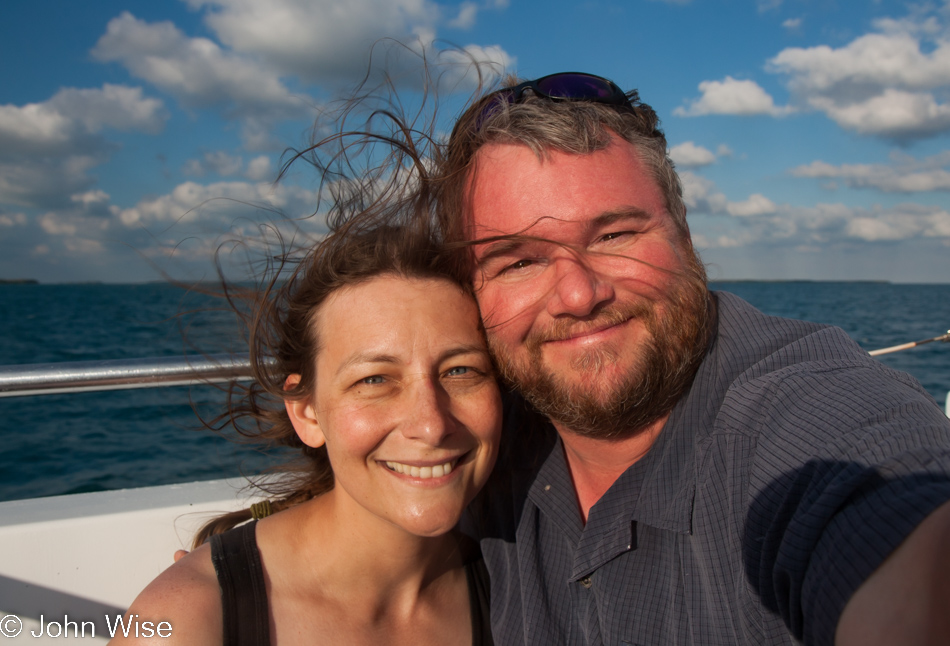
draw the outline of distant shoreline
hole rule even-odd
[[[35,279],[0,279],[0,284],[39,284],[39,281]]]

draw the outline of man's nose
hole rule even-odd
[[[404,402],[407,412],[403,426],[403,433],[406,437],[419,440],[432,446],[439,446],[456,428],[456,421],[450,410],[449,396],[434,377],[422,377],[410,387],[411,394]]]
[[[555,283],[553,293],[547,304],[547,311],[553,317],[568,315],[579,317],[587,316],[601,304],[614,298],[614,290],[612,285],[596,272],[583,257],[578,257],[572,254],[558,258],[554,262],[554,275]]]

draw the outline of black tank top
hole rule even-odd
[[[262,565],[255,534],[256,520],[224,533],[211,536],[212,560],[221,590],[224,626],[224,646],[270,646],[268,602]],[[489,620],[489,585],[488,574],[483,561],[480,557],[465,564],[469,594],[472,624],[473,646],[493,646]]]

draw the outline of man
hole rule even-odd
[[[491,611],[496,644],[950,644],[950,423],[915,380],[879,365],[837,328],[767,317],[733,295],[707,292],[702,264],[693,252],[679,184],[653,109],[604,78],[567,72],[527,82],[485,96],[466,111],[453,132],[442,171],[445,184],[439,212],[447,239],[470,242],[472,275],[490,344],[502,375],[529,402],[531,411],[512,406],[506,428],[508,442],[494,480],[473,507],[473,520],[492,579]],[[533,422],[535,410],[551,421]]]

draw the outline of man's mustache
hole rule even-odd
[[[559,318],[543,329],[533,331],[526,337],[525,344],[529,350],[539,349],[545,342],[566,340],[576,336],[588,334],[594,331],[620,324],[635,318],[645,319],[649,327],[655,317],[655,309],[653,304],[644,298],[621,304],[609,305],[594,314],[582,319],[574,317]]]

